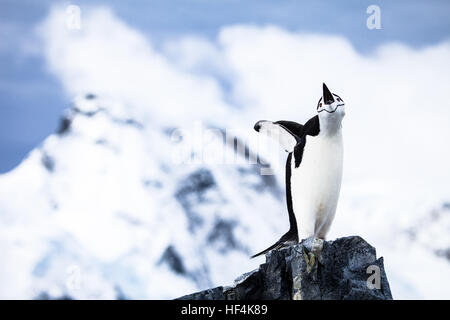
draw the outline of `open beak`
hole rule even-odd
[[[333,96],[327,87],[325,83],[323,83],[323,99],[324,103],[328,105],[334,102],[334,98]]]

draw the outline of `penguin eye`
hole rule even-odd
[[[319,106],[320,107],[322,107],[322,103],[320,101]]]

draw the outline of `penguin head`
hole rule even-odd
[[[327,124],[332,127],[340,126],[341,121],[345,114],[345,105],[344,100],[336,94],[333,93],[332,94],[324,82],[322,96],[317,104],[317,112],[319,116],[321,123]]]
[[[322,117],[338,117],[342,118],[345,114],[345,104],[343,100],[339,96],[335,94],[330,92],[325,83],[323,83],[323,94],[319,101],[317,106],[317,110],[318,114]]]

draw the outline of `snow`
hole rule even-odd
[[[445,169],[450,161],[447,139],[450,135],[448,92],[450,88],[450,44],[446,42],[415,50],[399,44],[386,44],[369,56],[357,53],[346,39],[325,35],[290,32],[275,26],[227,26],[212,41],[191,36],[161,44],[159,52],[146,36],[124,23],[107,8],[92,8],[83,12],[83,30],[75,31],[59,27],[64,21],[64,10],[56,6],[38,29],[48,67],[75,102],[65,115],[70,122],[69,130],[51,135],[12,171],[0,176],[0,298],[71,297],[81,299],[101,299],[128,298],[159,299],[172,298],[217,285],[229,285],[239,275],[257,268],[264,258],[250,260],[248,256],[269,246],[288,230],[288,222],[284,196],[284,163],[286,155],[277,145],[251,131],[255,122],[262,119],[305,121],[313,115],[323,81],[346,101],[346,117],[344,121],[344,179],[336,217],[329,234],[330,239],[351,235],[360,235],[377,249],[378,256],[383,256],[394,298],[448,299],[450,295],[449,261],[440,252],[450,249],[449,200],[450,171]],[[252,164],[230,146],[233,135],[271,166],[274,176],[261,175],[261,166]]]

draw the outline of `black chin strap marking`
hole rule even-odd
[[[337,105],[335,109],[333,111],[329,111],[325,109],[325,108],[317,112],[319,113],[323,111],[326,111],[328,113],[334,113],[337,109],[339,106],[343,106],[345,104],[341,104]]]

